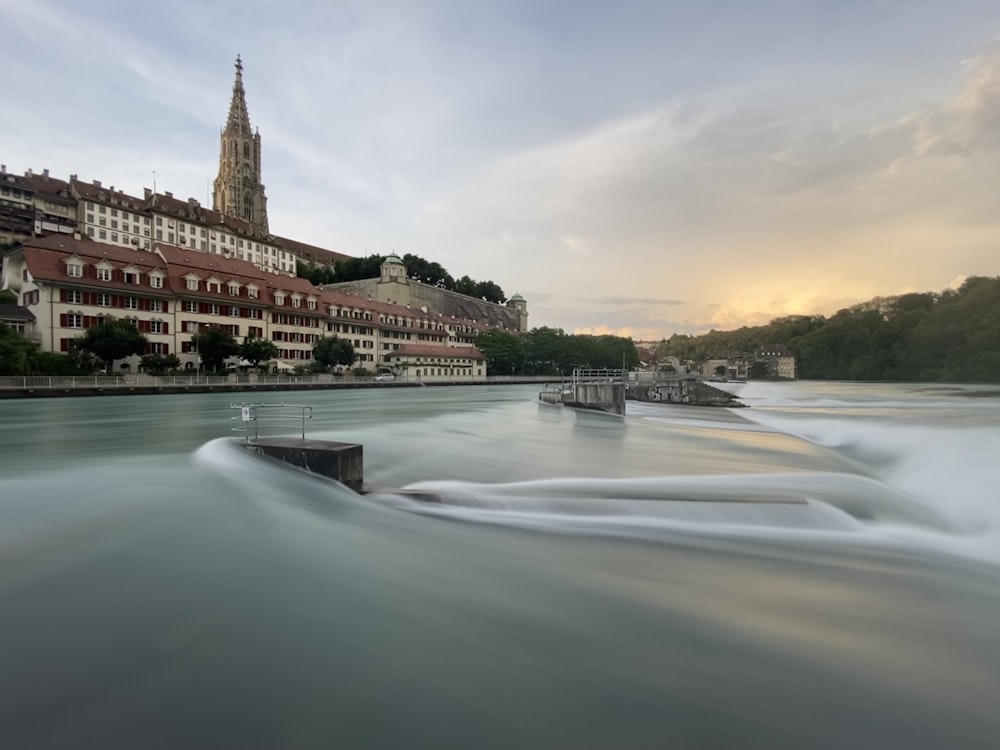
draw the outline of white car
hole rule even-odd
[[[375,382],[392,382],[395,378],[393,374],[389,373],[381,373],[376,375],[374,379]]]

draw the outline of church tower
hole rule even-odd
[[[261,182],[261,143],[259,131],[251,130],[242,77],[243,68],[241,58],[237,56],[235,66],[236,71],[228,117],[220,137],[220,150],[219,173],[214,182],[213,208],[225,215],[247,220],[255,230],[268,234],[268,226],[264,186]]]

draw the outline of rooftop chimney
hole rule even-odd
[[[93,186],[99,188],[103,187],[102,186],[101,181],[97,180],[93,180]]]
[[[168,191],[165,191],[164,195],[168,198],[173,198],[173,196],[172,192]]]
[[[6,173],[6,165],[4,164],[0,164],[0,175],[5,175]]]
[[[152,197],[152,190],[149,188],[144,188],[144,197],[147,201],[148,200]]]
[[[48,180],[49,178],[49,170],[50,169],[47,168],[43,169],[43,179]]]

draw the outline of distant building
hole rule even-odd
[[[261,182],[261,139],[259,131],[252,131],[246,103],[242,75],[243,68],[241,58],[237,56],[235,66],[236,71],[227,121],[220,137],[220,156],[219,171],[214,183],[214,209],[229,217],[237,217],[247,222],[252,229],[265,234],[269,231],[264,186]]]
[[[39,338],[35,326],[35,316],[26,308],[16,304],[0,303],[0,324],[5,325],[29,340],[39,343]]]
[[[0,163],[0,243],[13,243],[30,237],[53,233],[73,234],[77,223],[76,201],[70,194],[68,182],[50,177],[47,168],[39,175],[30,170],[21,176],[8,173],[5,165]]]
[[[753,354],[754,362],[762,362],[766,364],[769,378],[786,379],[796,379],[796,366],[794,354],[786,347],[780,344],[773,344],[758,348]]]
[[[469,297],[465,295],[410,279],[403,261],[395,254],[389,254],[381,265],[379,277],[326,285],[321,288],[330,290],[344,291],[376,301],[389,303],[426,311],[433,310],[450,317],[468,319],[481,322],[487,327],[516,331],[528,331],[527,301],[517,292],[503,305]]]
[[[37,175],[29,169],[23,177],[8,173],[5,166],[0,164],[0,242],[10,243],[54,233],[78,234],[109,245],[150,250],[156,241],[203,252],[246,260],[269,272],[295,275],[297,261],[328,266],[350,256],[270,233],[265,192],[261,179],[261,135],[251,128],[245,97],[242,61],[238,58],[227,120],[220,134],[219,171],[215,180],[213,209],[203,207],[195,198],[178,199],[171,192],[145,188],[142,196],[132,195],[96,180],[86,182],[71,174],[69,182],[50,177],[47,169]]]
[[[472,320],[428,310],[376,301],[342,291],[317,289],[307,279],[269,272],[249,261],[153,241],[151,250],[54,235],[27,241],[3,256],[1,287],[17,294],[19,305],[3,305],[2,318],[40,344],[42,351],[69,352],[73,341],[88,328],[112,317],[131,322],[149,341],[148,353],[177,354],[186,369],[198,368],[198,356],[191,346],[192,336],[211,324],[221,326],[242,343],[248,335],[272,341],[278,349],[276,368],[285,369],[310,363],[313,347],[323,336],[336,336],[351,342],[357,355],[356,365],[372,372],[385,368],[422,381],[461,382],[485,378],[485,367],[473,341],[490,326],[484,319]],[[117,369],[138,369],[138,356],[117,363]]]
[[[67,182],[29,171],[22,177],[10,174],[0,165],[0,241],[23,243],[4,255],[0,288],[16,292],[20,306],[34,317],[34,334],[44,351],[69,351],[73,339],[109,316],[131,320],[149,341],[150,353],[177,354],[186,368],[197,367],[198,355],[191,350],[191,336],[209,325],[221,325],[241,341],[250,334],[275,342],[282,368],[307,363],[318,338],[331,334],[351,341],[358,356],[357,364],[372,371],[382,368],[419,373],[421,380],[485,378],[483,359],[473,345],[478,334],[491,328],[527,331],[527,301],[516,293],[503,306],[410,280],[401,259],[393,253],[383,264],[378,278],[318,288],[295,275],[297,262],[330,265],[349,256],[270,233],[261,167],[261,135],[251,128],[245,97],[242,60],[238,57],[228,116],[220,135],[219,171],[214,184],[213,208],[146,187],[142,197],[72,175]],[[134,370],[139,358],[133,358],[125,364]]]

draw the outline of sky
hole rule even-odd
[[[170,0],[0,0],[5,53],[0,159],[14,173],[48,168],[55,177],[98,180],[134,195],[151,186],[210,205],[208,189],[218,170],[219,133],[228,112],[236,54],[242,55],[250,120],[261,134],[270,227],[273,232],[351,255],[413,253],[443,265],[452,275],[492,281],[527,298],[531,324],[581,333],[614,333],[642,340],[761,324],[781,315],[831,313],[873,297],[956,287],[968,275],[1000,276],[1000,4],[994,0],[482,0]]]

